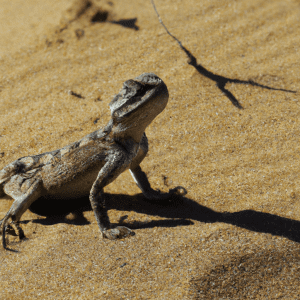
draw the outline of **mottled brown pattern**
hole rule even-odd
[[[19,223],[22,215],[32,203],[39,198],[68,200],[90,195],[90,202],[103,237],[111,239],[123,238],[134,233],[128,228],[121,225],[112,229],[109,221],[103,191],[104,187],[115,180],[121,173],[130,168],[134,179],[149,200],[170,198],[175,194],[180,194],[180,189],[174,189],[166,194],[160,194],[156,191],[152,190],[139,165],[147,152],[142,155],[138,154],[146,148],[141,146],[146,138],[144,131],[151,122],[166,106],[168,99],[168,92],[166,86],[161,79],[154,74],[145,73],[132,80],[125,81],[123,88],[113,100],[111,104],[112,121],[105,128],[105,132],[101,129],[64,148],[36,156],[21,158],[5,167],[0,173],[0,180],[4,193],[12,197],[14,201],[11,208],[0,222],[4,249],[6,249],[5,233],[10,219],[20,228]],[[22,239],[24,235],[22,230]]]

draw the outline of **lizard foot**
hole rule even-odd
[[[24,239],[25,237],[24,231],[22,229],[18,223],[11,222],[10,224],[6,225],[6,229],[5,230],[7,234],[14,236],[18,236],[20,240]]]
[[[102,233],[103,237],[106,238],[111,239],[109,240],[121,239],[131,235],[131,236],[134,235],[134,232],[128,228],[124,226],[118,226],[116,227],[111,229],[105,230]]]
[[[6,224],[5,232],[10,235],[14,236],[18,236],[18,235],[13,227],[9,224],[7,226]]]
[[[187,194],[187,192],[185,188],[181,186],[178,186],[173,189],[170,189],[169,192],[170,195],[174,195],[174,194],[178,196],[183,196]]]

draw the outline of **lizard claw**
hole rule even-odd
[[[102,233],[103,237],[111,240],[120,239],[124,238],[130,235],[134,235],[134,232],[128,228],[124,226],[118,226],[116,227],[111,229],[105,230]]]

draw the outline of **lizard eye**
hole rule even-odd
[[[130,96],[132,96],[136,94],[138,94],[139,91],[143,89],[143,84],[140,83],[131,79],[126,81],[125,81],[123,86],[126,90],[126,94],[130,94]]]
[[[126,81],[123,83],[124,86],[129,88],[134,87],[137,85],[137,82],[133,81],[135,80],[130,79]]]
[[[162,82],[156,75],[152,74],[144,74],[134,79],[130,79],[124,82],[121,90],[113,99],[110,103],[109,106],[111,110],[111,114],[113,115],[115,114],[119,116],[126,114],[133,111],[140,105],[147,102],[151,94],[156,91],[156,89]]]

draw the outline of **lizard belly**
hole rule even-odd
[[[85,170],[81,170],[80,172],[64,172],[60,169],[57,173],[57,168],[50,173],[49,172],[43,172],[45,176],[46,173],[48,175],[43,177],[43,184],[46,191],[45,196],[46,198],[65,199],[71,199],[83,197],[89,195],[91,188],[97,177],[99,172],[103,165],[96,164],[96,165]]]

